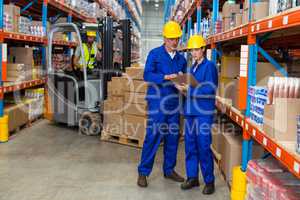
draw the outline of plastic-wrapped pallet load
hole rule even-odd
[[[39,117],[43,115],[44,107],[44,88],[38,88],[36,89],[26,89],[25,92],[25,96],[26,100],[25,103],[28,104],[28,117],[30,121],[32,121],[39,118]]]
[[[300,199],[300,181],[290,173],[285,170],[275,159],[271,158],[264,160],[253,160],[249,162],[246,174],[248,183],[247,188],[247,198],[245,199],[252,200],[285,200],[295,200]]]

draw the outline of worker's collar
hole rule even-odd
[[[202,60],[200,61],[202,62],[197,63],[199,62],[195,62],[193,66],[192,71],[195,73],[199,67],[199,66],[204,64],[208,61],[207,60],[204,56]]]
[[[176,57],[177,53],[177,51],[176,50],[171,52],[168,52],[165,45],[162,45],[162,48],[166,54],[167,53],[171,58],[172,59],[174,59]]]

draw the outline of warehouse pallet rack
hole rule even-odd
[[[278,160],[292,173],[300,179],[300,156],[295,153],[268,136],[249,119],[250,103],[248,92],[248,87],[256,85],[256,67],[259,53],[286,77],[288,73],[277,63],[275,59],[264,50],[261,45],[264,47],[275,43],[271,41],[266,41],[266,45],[261,43],[270,37],[272,33],[286,33],[300,27],[300,8],[297,7],[275,15],[256,21],[251,20],[252,6],[253,0],[249,0],[249,23],[240,26],[225,32],[214,34],[207,38],[207,42],[212,51],[212,55],[211,60],[216,63],[218,56],[222,56],[222,44],[238,43],[241,45],[247,45],[248,51],[248,63],[245,67],[246,73],[244,77],[240,77],[240,111],[225,102],[223,99],[218,97],[216,101],[217,109],[229,116],[236,123],[243,128],[242,171],[246,170],[248,162],[252,157],[252,151],[253,139],[257,141],[261,145]],[[194,0],[190,7],[186,12],[180,24],[182,25],[184,34],[182,38],[182,43],[185,43],[191,34],[192,23],[193,19],[197,24],[197,28],[196,32],[201,33],[200,27],[202,11],[202,7],[207,7],[208,3],[213,3],[212,10],[212,26],[215,27],[218,16],[220,5],[223,5],[224,1],[214,0],[205,1],[199,0]],[[282,40],[276,45],[285,43],[290,44],[293,42],[299,41],[299,37],[291,36],[286,36],[282,35],[278,37]],[[170,17],[170,9],[166,8],[165,21]],[[174,0],[167,0],[167,6],[174,5]],[[299,55],[296,50],[293,55]],[[179,7],[175,7],[175,14]],[[180,48],[184,51],[186,49]],[[239,112],[243,110],[246,112]]]
[[[41,18],[44,31],[47,30],[47,23],[49,15],[57,17],[63,16],[67,16],[67,21],[72,23],[72,20],[92,23],[96,23],[97,20],[88,16],[84,13],[81,13],[59,0],[36,0],[28,1],[22,0],[16,1],[0,0],[0,50],[0,57],[2,61],[0,63],[0,119],[4,118],[4,94],[12,92],[19,91],[23,89],[30,88],[37,86],[41,86],[45,84],[47,80],[46,77],[40,79],[15,83],[4,83],[2,79],[2,67],[7,64],[6,51],[7,53],[7,45],[4,43],[10,41],[17,43],[29,44],[37,46],[43,46],[42,51],[42,64],[44,68],[46,65],[46,53],[47,37],[43,37],[13,32],[8,32],[3,29],[3,24],[4,4],[11,2],[22,8],[21,13],[31,16]],[[140,30],[141,24],[140,18],[142,11],[141,2],[138,0],[134,0],[134,7],[130,4],[128,0],[118,0],[119,4],[125,9],[126,17],[130,19],[134,22],[133,26],[139,31],[132,32],[134,36],[140,39]],[[101,8],[107,10],[107,15],[111,16],[116,20],[120,20],[119,16],[112,9],[105,0],[96,0],[100,7]],[[55,40],[54,45],[72,48],[74,48],[78,45],[74,42],[59,41]],[[133,62],[139,62],[139,52],[134,52]]]

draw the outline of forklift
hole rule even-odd
[[[51,113],[51,120],[56,123],[74,127],[78,127],[81,134],[92,136],[101,134],[103,121],[103,103],[107,96],[107,83],[115,76],[121,76],[127,66],[128,68],[131,63],[131,26],[130,19],[115,21],[110,17],[106,17],[102,19],[98,19],[98,24],[81,24],[77,25],[73,23],[61,23],[53,25],[48,35],[47,64],[47,80],[48,102],[48,113]],[[96,29],[100,37],[102,46],[101,53],[102,57],[101,62],[94,63],[94,68],[91,72],[87,68],[87,63],[85,63],[81,71],[82,76],[78,76],[73,67],[73,71],[56,70],[52,65],[53,40],[54,34],[59,32],[67,34],[74,32],[78,37],[78,44],[77,48],[80,48],[81,55],[84,55],[83,44],[83,40],[81,36],[85,35],[85,31],[90,31]],[[121,61],[115,61],[114,54],[121,52],[122,57]],[[113,46],[121,40],[121,49]],[[116,36],[117,32],[122,33],[121,38]]]

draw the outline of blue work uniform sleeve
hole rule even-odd
[[[187,62],[184,58],[184,62],[182,71],[183,73],[187,73]]]
[[[218,85],[218,74],[216,68],[213,64],[212,64],[206,66],[204,78],[203,82],[199,83],[200,84],[196,87],[189,86],[188,91],[188,96],[190,96],[194,98],[211,98],[215,97]]]
[[[164,82],[164,74],[160,73],[156,70],[156,66],[155,55],[153,52],[150,52],[147,58],[145,67],[144,72],[144,81],[153,83],[160,84]]]

